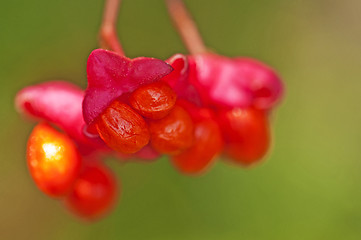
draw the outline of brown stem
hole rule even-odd
[[[124,53],[121,45],[119,41],[117,36],[116,25],[118,14],[119,8],[121,1],[122,0],[106,0],[103,14],[103,18],[102,23],[100,29],[99,38],[99,43],[102,48],[109,49],[121,55],[124,55]]]
[[[182,0],[165,0],[170,15],[172,20],[189,52],[193,54],[203,53],[207,51],[207,49],[204,44],[204,43],[195,23],[194,22],[185,5]]]

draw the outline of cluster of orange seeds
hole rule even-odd
[[[146,85],[140,87],[130,94],[126,101],[116,100],[111,103],[102,113],[98,118],[96,122],[96,127],[99,135],[107,145],[116,151],[127,154],[136,152],[140,150],[145,146],[149,144],[154,150],[161,154],[166,154],[170,155],[173,163],[181,172],[188,173],[197,173],[203,170],[219,153],[222,149],[223,143],[222,137],[217,122],[210,117],[204,117],[199,119],[191,114],[187,106],[196,107],[184,100],[177,101],[177,97],[175,93],[167,83],[159,81]]]

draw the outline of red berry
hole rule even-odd
[[[140,87],[132,93],[129,100],[132,107],[138,111],[142,116],[152,119],[159,119],[165,117],[170,111],[174,107],[177,97],[174,91],[170,87],[167,83],[163,82],[156,82]]]
[[[245,109],[236,108],[232,110],[221,112],[219,117],[221,129],[226,141],[226,152],[234,161],[244,165],[249,165],[260,160],[267,152],[270,144],[270,135],[268,119],[264,111],[249,108]]]
[[[70,194],[66,199],[66,203],[69,209],[76,214],[80,216],[88,219],[92,219],[99,218],[110,210],[114,205],[116,201],[117,195],[117,185],[116,180],[111,171],[106,167],[98,163],[98,164],[89,165],[84,168],[79,177],[75,182],[73,190]]]
[[[208,108],[201,107],[201,108],[192,103],[188,101],[183,99],[179,99],[178,101],[177,99],[177,105],[178,105],[185,109],[187,112],[191,117],[193,121],[193,122],[197,122],[202,121],[208,119],[215,119],[215,113],[212,109]]]
[[[69,137],[57,131],[47,124],[43,123],[37,125],[33,130],[29,138],[27,146],[27,162],[30,172],[30,173],[38,187],[45,193],[53,197],[58,197],[63,196],[68,193],[74,181],[78,174],[80,166],[80,158],[75,145]]]
[[[188,174],[193,174],[200,173],[206,169],[221,151],[223,147],[223,141],[220,130],[217,123],[214,120],[208,119],[196,123],[194,127],[194,142],[192,146],[180,154],[172,157],[172,161],[175,166],[182,172]]]
[[[101,115],[99,119],[96,124],[97,129],[100,136],[108,146],[117,151],[124,153],[134,153],[138,151],[148,143],[150,137],[147,125],[143,118],[134,110],[126,104],[122,103],[118,101],[114,101]]]
[[[149,129],[151,133],[151,144],[154,149],[161,153],[168,154],[177,154],[181,152],[192,145],[193,137],[193,123],[189,115],[182,107],[175,105],[171,112],[165,117],[159,120],[154,120],[149,122]]]

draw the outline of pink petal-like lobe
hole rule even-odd
[[[82,102],[84,94],[82,90],[75,85],[62,81],[50,81],[47,82],[27,87],[18,92],[15,99],[15,104],[18,111],[27,116],[40,120],[44,120],[54,124],[61,128],[65,132],[79,143],[92,146],[102,146],[102,144],[95,139],[88,139],[83,133],[83,128],[85,125],[82,114]]]
[[[88,87],[85,93],[83,104],[83,114],[85,122],[90,126],[95,120],[105,109],[110,103],[124,94],[132,92],[139,87],[156,81],[168,74],[173,70],[171,66],[162,60],[142,57],[131,59],[121,56],[113,52],[101,49],[96,49],[90,55],[87,64]]]
[[[254,106],[261,109],[268,109],[275,105],[281,97],[283,87],[280,79],[272,69],[260,62],[256,60],[248,58],[234,58],[234,59],[208,53],[189,56],[189,69],[190,67],[189,79],[190,83],[195,86],[201,97],[203,104],[208,106],[229,107],[245,107]]]
[[[189,66],[188,59],[185,55],[179,54],[175,54],[170,58],[165,61],[172,66],[174,70],[169,74],[162,78],[162,80],[168,83],[176,93],[178,99],[183,99],[191,102],[199,106],[201,105],[200,95],[195,88],[189,81]]]
[[[282,97],[283,93],[283,86],[282,82],[280,78],[275,71],[268,66],[261,62],[257,60],[249,58],[235,58],[235,63],[240,72],[242,79],[244,79],[244,84],[246,89],[252,92],[253,100],[253,106],[259,109],[270,109],[278,103]]]

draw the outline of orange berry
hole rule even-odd
[[[148,144],[150,136],[147,125],[144,119],[134,110],[126,104],[122,103],[118,101],[113,101],[113,103],[109,106],[106,109],[101,115],[96,123],[96,127],[98,132],[100,136],[108,146],[117,151],[124,153],[134,153],[138,151],[143,147]]]
[[[66,199],[66,203],[68,207],[72,212],[81,217],[89,219],[95,219],[101,217],[111,209],[116,202],[117,196],[117,184],[116,179],[112,173],[107,167],[97,163],[85,167],[78,178],[75,182],[73,190]]]
[[[41,123],[34,128],[29,138],[27,146],[27,162],[30,173],[36,184],[44,193],[53,197],[58,197],[63,196],[68,193],[79,171],[81,161],[75,145],[69,137],[57,131],[47,124],[45,123]]]
[[[250,108],[244,109],[237,108],[220,113],[220,125],[227,144],[225,149],[227,154],[235,161],[244,165],[249,165],[258,161],[267,153],[270,143],[270,133],[268,119],[266,113],[263,111]]]
[[[174,106],[177,98],[175,93],[167,83],[163,82],[155,82],[150,84],[142,86],[135,90],[131,95],[129,100],[132,107],[138,111],[142,116],[152,119],[159,119],[165,117],[170,111]]]
[[[159,120],[153,120],[149,122],[149,128],[151,135],[151,144],[153,148],[160,153],[176,155],[192,145],[193,137],[193,123],[189,115],[182,107],[175,105],[171,112],[165,117]]]
[[[223,141],[221,133],[219,128],[217,122],[211,119],[207,119],[196,123],[194,127],[194,141],[192,146],[183,152],[178,155],[172,157],[172,161],[175,166],[180,172],[188,174],[195,174],[200,173],[206,169],[212,162],[221,151],[223,147]]]

